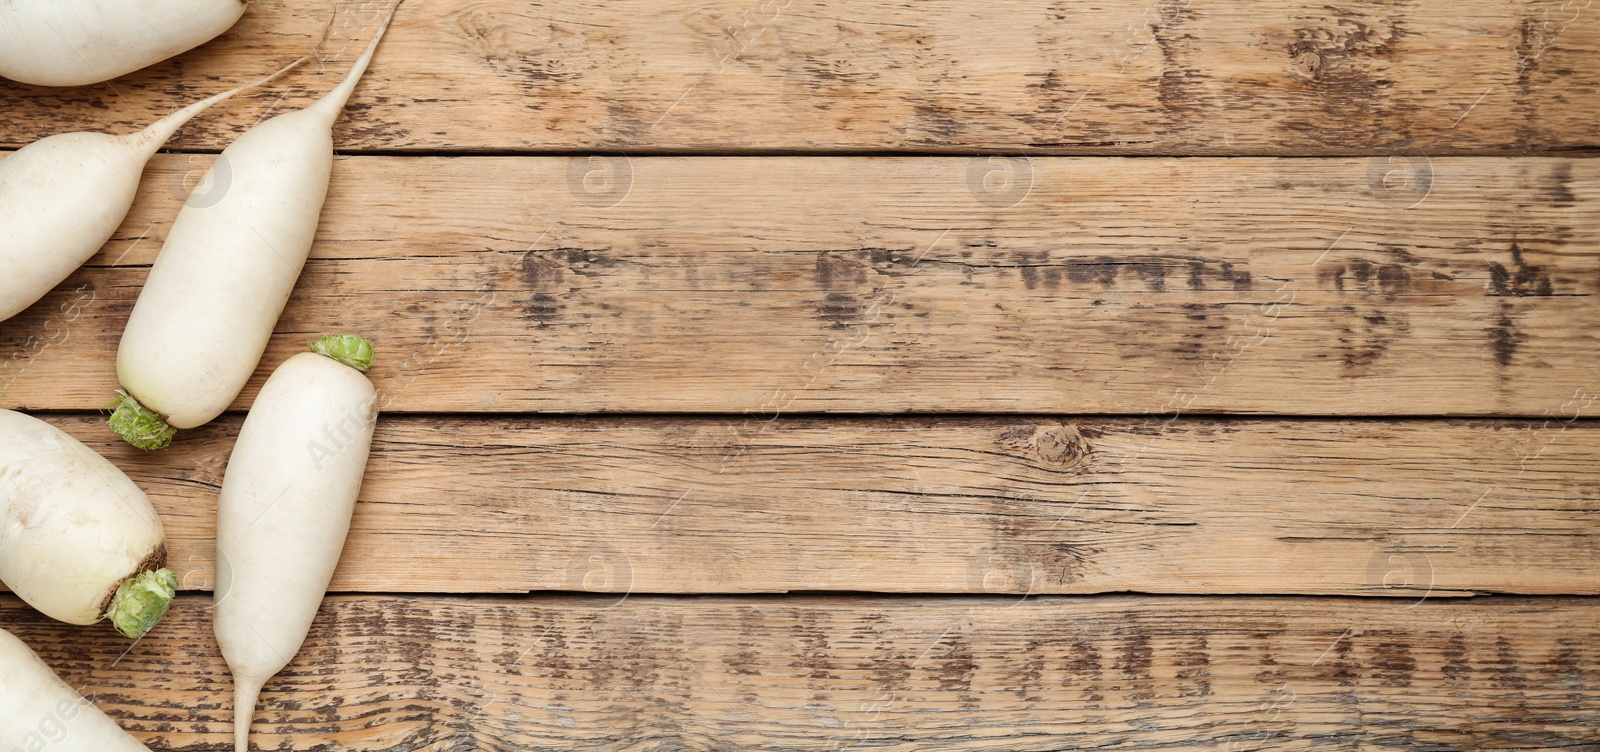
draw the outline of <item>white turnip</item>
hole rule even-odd
[[[333,161],[331,129],[372,58],[393,14],[392,9],[344,81],[325,97],[304,110],[281,115],[257,125],[224,150],[217,162],[226,168],[226,179],[212,177],[220,168],[214,164],[201,184],[231,183],[222,198],[189,203],[179,212],[130,316],[118,349],[117,370],[122,389],[111,422],[113,429],[140,449],[159,449],[168,445],[175,430],[196,427],[216,418],[237,397],[256,368],[310,252],[329,184]]]
[[[244,752],[258,695],[266,681],[283,669],[302,646],[340,558],[366,466],[377,415],[375,388],[363,374],[372,363],[372,347],[358,336],[326,336],[312,345],[314,352],[298,354],[281,364],[266,382],[245,419],[227,467],[218,506],[218,580],[215,595],[214,632],[235,681],[236,750]]]
[[[176,576],[165,568],[166,552],[164,528],[144,492],[108,460],[52,425],[15,411],[0,410],[0,580],[31,606],[56,620],[86,626],[108,618],[123,635],[137,639],[147,633],[165,613],[177,587]]]
[[[110,719],[58,677],[27,645],[5,630],[0,629],[0,712],[0,750],[33,750],[54,749],[102,752],[149,752],[148,748],[123,731]]]
[[[146,163],[179,128],[212,105],[278,77],[307,58],[302,58],[270,76],[211,97],[174,112],[136,133],[120,136],[83,132],[61,134],[41,139],[0,160],[0,270],[0,321],[7,320],[43,297],[100,249],[123,221],[131,207]]]
[[[203,44],[232,27],[248,7],[244,0],[5,0],[0,3],[0,77],[44,86],[77,86],[109,80],[153,64]]]

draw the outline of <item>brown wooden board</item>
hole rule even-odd
[[[316,249],[253,384],[234,406],[243,409],[272,368],[320,334],[353,331],[373,338],[380,357],[373,373],[388,412],[1045,412],[1180,415],[1209,412],[1333,415],[1553,415],[1600,392],[1600,297],[1600,161],[1568,158],[1330,159],[642,158],[638,159],[357,157],[339,161]],[[0,326],[0,406],[94,410],[116,389],[114,355],[129,310],[179,206],[211,158],[179,155],[156,159],[132,215],[103,253],[34,308]]]
[[[1594,104],[1600,93],[1600,13],[1586,0],[1466,0],[1448,3],[1347,2],[1333,5],[1272,0],[951,0],[887,3],[834,0],[714,0],[689,4],[636,0],[609,3],[411,0],[405,5],[335,136],[342,150],[523,152],[536,151],[818,152],[857,151],[1261,155],[1515,153],[1600,147]],[[14,147],[69,129],[132,131],[179,106],[259,76],[311,50],[330,18],[336,18],[321,63],[199,120],[174,142],[179,148],[219,150],[262,117],[305,106],[335,85],[389,2],[363,1],[334,17],[332,2],[258,1],[233,31],[206,47],[108,84],[60,91],[0,82],[0,145]]]
[[[259,748],[279,750],[1006,750],[1010,752],[1092,748],[1118,750],[1593,750],[1600,741],[1600,609],[1593,599],[1494,598],[1484,602],[1124,597],[1087,599],[633,598],[419,598],[330,597],[300,655],[264,692],[254,739]],[[231,682],[212,638],[207,599],[184,598],[154,633],[133,646],[109,629],[72,627],[47,621],[10,598],[0,598],[0,619],[78,688],[158,750],[223,750],[231,737]]]
[[[341,569],[304,650],[262,696],[258,749],[715,751],[1374,750],[1600,750],[1600,420],[1600,160],[1600,5],[1587,0],[1465,0],[1449,3],[1138,0],[551,2],[408,0],[334,134],[340,157],[315,250],[259,370],[230,413],[154,455],[124,446],[91,413],[112,395],[118,337],[174,216],[218,151],[261,119],[308,105],[340,80],[389,2],[254,0],[238,28],[200,49],[106,85],[52,90],[0,81],[0,149],[70,130],[123,132],[304,55],[329,25],[315,63],[201,116],[153,161],[130,218],[86,268],[0,330],[0,407],[30,409],[105,454],[149,492],[165,523],[183,595],[147,639],[52,622],[0,592],[0,622],[154,750],[230,750],[232,689],[210,631],[216,498],[244,410],[271,369],[321,333],[355,331],[376,341],[382,417]],[[226,178],[199,188],[203,200],[233,188]],[[43,747],[71,749],[42,724]]]
[[[1473,593],[1600,594],[1600,422],[1313,421],[1004,418],[780,419],[587,418],[383,418],[334,591],[503,593],[552,590],[616,593],[723,593],[813,591],[968,593],[1288,593],[1450,597]],[[172,566],[186,589],[212,589],[216,497],[240,420],[231,416],[154,455],[124,446],[94,417],[46,416],[110,457],[150,493],[168,528]]]

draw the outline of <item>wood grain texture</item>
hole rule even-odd
[[[274,366],[321,334],[350,330],[373,338],[381,355],[373,372],[388,411],[787,413],[801,411],[1189,414],[1211,412],[1344,415],[1549,415],[1578,395],[1600,393],[1600,370],[1584,355],[1600,348],[1600,161],[1562,158],[1338,159],[1071,159],[656,158],[638,159],[358,157],[340,160],[316,249],[254,381],[234,406],[244,408]],[[181,202],[210,157],[158,158],[131,217],[106,249],[44,301],[0,327],[0,404],[38,409],[96,409],[115,390],[114,352],[130,308]]]
[[[1447,597],[1473,593],[1600,594],[1600,422],[1519,422],[1179,420],[1013,418],[787,419],[771,421],[659,418],[399,418],[382,419],[352,532],[332,589],[347,592],[511,592],[706,593],[845,591],[960,593],[1293,593]],[[47,416],[124,468],[152,497],[168,528],[172,565],[187,590],[214,587],[214,502],[240,420],[230,417],[153,456],[120,444],[94,417]]]
[[[1600,747],[1600,607],[1591,599],[1493,599],[1487,602],[1428,602],[1411,607],[1387,601],[1117,597],[1088,599],[631,598],[625,601],[564,598],[330,598],[304,648],[263,694],[255,740],[261,750],[828,750],[1266,750],[1594,750]],[[192,751],[228,749],[231,709],[228,674],[213,644],[207,599],[183,598],[155,633],[131,647],[111,631],[53,624],[4,597],[0,618],[65,677],[156,749]]]
[[[1402,154],[1499,153],[1596,148],[1600,135],[1592,104],[1600,94],[1600,11],[1587,0],[1466,0],[1445,4],[1349,0],[1327,5],[1284,0],[950,0],[886,3],[839,0],[711,0],[689,4],[636,0],[609,3],[415,0],[406,3],[336,135],[342,150],[429,151],[880,151],[1117,154]],[[40,137],[70,130],[131,130],[210,92],[254,78],[309,51],[332,15],[333,3],[260,0],[233,31],[202,49],[106,85],[56,91],[0,82],[0,144],[14,148]],[[202,118],[174,142],[180,148],[216,151],[266,114],[304,106],[334,85],[387,3],[371,0],[338,17],[320,65]]]

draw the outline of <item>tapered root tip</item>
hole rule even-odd
[[[119,390],[116,397],[105,407],[113,411],[107,422],[110,427],[129,444],[147,451],[164,449],[169,446],[176,432],[160,415],[146,408],[128,393]]]
[[[166,614],[176,593],[178,581],[172,570],[163,568],[158,570],[142,572],[123,582],[113,597],[105,616],[121,634],[131,639],[139,639],[146,635]]]
[[[250,728],[263,682],[244,679],[235,676],[235,752],[248,752],[248,739]]]
[[[367,372],[373,364],[375,356],[371,343],[356,335],[344,334],[342,335],[327,335],[310,344],[311,351],[334,359],[363,373]]]

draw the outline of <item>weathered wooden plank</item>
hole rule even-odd
[[[635,0],[610,3],[414,0],[405,4],[336,138],[346,150],[954,151],[1123,154],[1519,153],[1600,146],[1600,130],[1591,105],[1600,93],[1600,16],[1587,0],[1467,0],[1445,4],[1353,0],[1332,5],[1291,0],[953,0],[889,3],[837,0],[712,0],[690,4]],[[107,85],[60,92],[0,82],[0,143],[12,147],[66,129],[136,128],[203,93],[252,78],[309,50],[330,17],[332,2],[258,1],[235,31],[203,49]],[[303,106],[331,87],[387,2],[361,2],[339,20],[323,53],[329,62],[193,124],[175,143],[181,147],[216,150],[266,114]]]
[[[402,417],[382,419],[351,537],[332,588],[348,592],[494,592],[727,593],[837,590],[948,593],[1295,593],[1441,597],[1477,592],[1598,594],[1600,584],[1600,424],[1592,422],[1317,421],[980,418],[726,420],[662,418],[575,419]],[[126,447],[90,417],[46,416],[112,458],[151,494],[168,527],[173,565],[188,590],[214,586],[214,500],[239,421],[232,416],[155,456]]]
[[[381,352],[375,377],[388,411],[1013,412],[1547,415],[1580,394],[1600,392],[1590,354],[1600,346],[1600,160],[1557,158],[1453,158],[1394,163],[1381,159],[1069,159],[654,158],[592,163],[585,159],[364,157],[341,160],[315,253],[255,381],[322,332],[349,330],[372,336]],[[94,409],[116,389],[113,355],[128,312],[180,202],[209,157],[175,156],[156,160],[138,205],[114,241],[85,269],[30,311],[0,326],[0,404],[41,409]]]
[[[1407,604],[1366,600],[1106,597],[1090,599],[628,598],[334,598],[325,603],[306,647],[264,693],[255,737],[261,749],[436,750],[1055,750],[1594,749],[1600,742],[1600,607],[1591,599],[1525,599]],[[131,648],[110,631],[53,624],[4,597],[0,617],[73,684],[159,750],[224,749],[231,729],[228,675],[212,640],[208,599],[182,598],[160,629]]]

